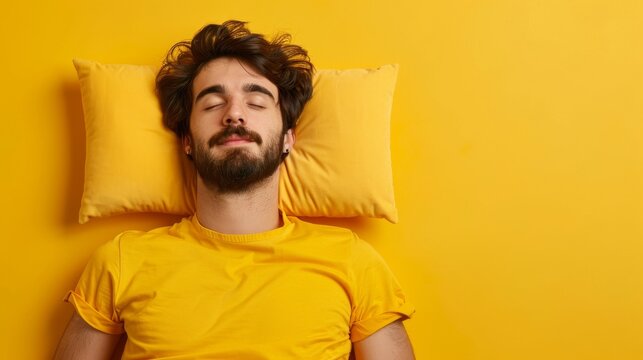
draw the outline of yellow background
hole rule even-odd
[[[46,2],[15,1],[4,5],[0,18],[3,126],[2,155],[2,298],[0,359],[41,359],[50,357],[72,309],[60,300],[76,280],[92,250],[124,229],[147,229],[173,221],[171,216],[149,215],[123,216],[77,225],[77,212],[82,191],[84,154],[84,131],[79,93],[71,58],[78,57],[109,63],[158,64],[171,43],[191,37],[203,24],[233,18],[247,20],[255,32],[287,31],[309,51],[318,68],[370,67],[388,63],[401,64],[392,120],[393,167],[401,223],[393,226],[382,220],[346,220],[334,222],[350,226],[382,252],[417,308],[416,318],[406,323],[419,359],[643,359],[643,2],[603,0],[410,1],[187,1],[171,2],[122,0],[97,2],[63,0]]]

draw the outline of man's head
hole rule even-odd
[[[165,125],[172,130],[182,139],[185,150],[193,159],[200,176],[208,186],[212,186],[221,192],[239,192],[275,173],[284,153],[288,152],[294,141],[292,130],[305,104],[311,98],[313,66],[303,48],[288,43],[291,37],[282,35],[269,42],[262,35],[250,33],[241,21],[229,21],[221,25],[207,25],[189,42],[180,42],[172,47],[157,77],[156,83]]]

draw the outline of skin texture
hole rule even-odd
[[[264,140],[261,145],[255,142],[231,142],[227,144],[213,146],[210,150],[211,156],[218,158],[222,157],[233,148],[242,149],[252,156],[262,156],[271,139],[282,132],[282,122],[277,87],[264,77],[260,75],[250,66],[232,58],[218,58],[207,64],[193,81],[193,92],[195,98],[190,119],[190,136],[183,138],[184,149],[189,155],[194,149],[195,144],[205,145],[210,138],[228,126],[243,126],[261,136]],[[204,226],[222,233],[235,234],[257,233],[274,229],[280,225],[280,215],[278,209],[278,189],[279,173],[277,170],[273,175],[242,193],[221,193],[204,182],[200,175],[197,179],[197,195],[196,216]],[[295,140],[292,131],[288,130],[284,136],[283,150],[292,149]],[[217,86],[224,88],[222,93],[211,92],[199,98],[200,93]],[[268,91],[271,95],[258,91],[248,91],[248,85],[257,85]]]
[[[223,158],[234,149],[240,149],[252,157],[263,157],[272,139],[283,136],[283,152],[292,149],[295,139],[292,130],[283,133],[281,113],[279,107],[278,88],[250,66],[232,58],[218,58],[207,64],[193,81],[194,100],[190,120],[190,135],[183,138],[183,147],[186,154],[193,154],[196,146],[202,147],[212,158]],[[202,225],[218,232],[230,234],[245,234],[262,232],[278,228],[282,223],[278,206],[278,192],[279,170],[242,192],[218,192],[216,185],[206,183],[199,174],[197,181],[197,197],[196,216]],[[120,336],[106,334],[92,328],[75,313],[60,343],[55,359],[107,359],[123,351],[117,348]],[[354,357],[359,360],[396,359],[413,359],[413,350],[401,321],[395,321],[367,338],[354,344]],[[233,138],[229,141],[210,146],[207,141],[228,126],[242,126],[260,135],[263,140],[262,144]],[[258,86],[263,90],[257,91]]]
[[[118,345],[123,335],[114,335],[104,333],[95,329],[88,324],[76,313],[74,313],[59,344],[53,360],[79,360],[83,359],[90,360],[107,360],[112,359],[112,354],[120,354]]]
[[[360,360],[364,359],[371,360],[408,360],[415,359],[410,341],[403,325],[402,321],[398,320],[386,326],[365,339],[353,344],[355,359]]]

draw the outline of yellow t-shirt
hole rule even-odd
[[[73,304],[81,317],[94,328],[110,334],[127,333],[128,338],[122,359],[347,359],[353,342],[361,340],[393,321],[410,317],[414,311],[388,267],[372,247],[348,230],[335,227],[311,224],[292,217],[284,217],[284,226],[264,233],[244,235],[227,235],[207,229],[193,216],[174,225],[145,232],[127,231],[98,249],[84,271],[75,290],[69,293],[66,300]]]

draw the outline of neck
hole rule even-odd
[[[205,227],[221,233],[230,234],[248,234],[268,231],[281,226],[281,219],[278,207],[278,188],[279,172],[275,172],[275,174],[247,191],[242,193],[221,193],[205,185],[199,176],[197,180],[196,203],[196,215],[200,223]]]

